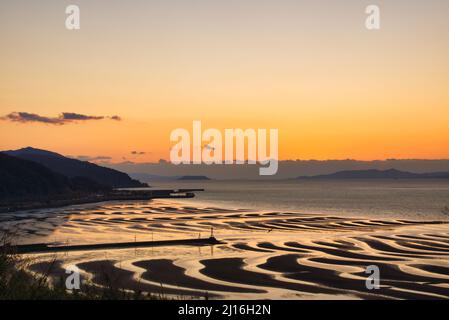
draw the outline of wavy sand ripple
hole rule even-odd
[[[110,282],[121,288],[175,296],[204,297],[206,290],[209,297],[233,298],[308,298],[417,299],[449,299],[449,225],[444,221],[415,221],[403,219],[369,219],[289,212],[265,212],[204,206],[195,207],[172,201],[143,202],[115,203],[26,212],[2,215],[0,227],[4,230],[14,230],[23,243],[46,242],[78,244],[91,243],[183,239],[209,236],[212,227],[215,236],[226,243],[210,247],[168,247],[67,253],[59,255],[51,273],[56,278],[64,275],[63,266],[69,263],[78,265],[95,284],[105,286]],[[380,270],[381,290],[367,290],[365,283],[367,275],[365,271],[368,265],[377,265]],[[29,268],[34,272],[45,274],[53,256],[38,255],[40,260]]]

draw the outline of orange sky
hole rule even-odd
[[[193,120],[201,120],[204,128],[279,128],[280,159],[322,159],[449,158],[449,18],[449,3],[440,1],[397,1],[382,4],[382,30],[373,32],[364,28],[364,7],[374,1],[300,1],[278,0],[216,1],[196,0],[189,4],[179,0],[158,1],[77,1],[81,10],[81,31],[67,31],[64,26],[64,9],[71,1],[10,1],[0,3],[0,38],[3,42],[0,57],[0,116],[20,111],[51,117],[67,112],[98,116],[120,115],[122,121],[96,120],[60,125],[0,121],[0,150],[30,146],[53,150],[67,155],[108,156],[114,161],[156,161],[169,155],[171,130],[181,127],[190,129]],[[142,151],[145,155],[132,155],[130,151]]]

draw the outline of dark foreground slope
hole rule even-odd
[[[23,199],[48,199],[56,197],[87,193],[92,192],[106,191],[110,189],[88,179],[80,177],[69,178],[52,171],[44,166],[34,162],[0,153],[0,200],[4,201],[14,199],[18,200]]]
[[[48,168],[69,178],[78,177],[84,177],[94,181],[100,184],[115,188],[123,188],[146,187],[147,185],[131,178],[125,173],[113,169],[107,168],[88,162],[65,157],[57,153],[29,147],[12,151],[5,151],[6,154],[38,163]]]

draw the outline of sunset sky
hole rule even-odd
[[[111,161],[150,162],[168,158],[171,145],[169,138],[171,130],[178,128],[191,129],[193,120],[201,120],[204,128],[279,128],[280,159],[324,159],[449,158],[449,0],[397,0],[393,1],[329,0],[98,0],[48,1],[2,0],[0,4],[0,118],[0,146],[2,150],[32,146],[74,156],[111,157]],[[378,3],[381,8],[381,31],[368,31],[365,27],[365,6]],[[75,3],[81,8],[81,30],[72,32],[65,28],[65,7]],[[50,119],[62,119],[59,123],[18,122],[6,117],[15,112],[24,112]],[[99,117],[104,119],[63,119],[59,116],[64,112]]]

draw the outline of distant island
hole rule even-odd
[[[206,176],[204,176],[200,175],[200,176],[189,175],[187,176],[183,176],[178,178],[177,180],[212,180]]]
[[[335,173],[322,175],[308,176],[300,176],[296,179],[310,180],[333,179],[399,179],[449,179],[449,172],[420,173],[414,173],[402,171],[394,169],[382,170],[370,169],[372,170],[360,170],[340,171]]]
[[[203,175],[195,175],[173,176],[168,176],[156,175],[145,173],[130,173],[130,176],[136,179],[138,179],[142,181],[153,182],[159,181],[160,182],[168,182],[179,181],[186,180],[184,181],[193,180],[213,180],[208,177]]]
[[[148,182],[161,181],[174,181],[180,178],[180,176],[169,176],[157,175],[145,173],[129,173],[130,177],[131,177],[140,181]]]

